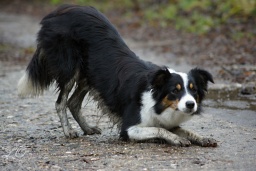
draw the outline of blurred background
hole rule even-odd
[[[124,38],[139,42],[142,48],[147,48],[161,54],[166,54],[171,53],[177,58],[181,58],[189,64],[206,68],[219,67],[216,71],[216,77],[221,80],[242,83],[255,82],[256,76],[256,0],[230,0],[226,1],[220,0],[109,0],[107,1],[97,0],[17,0],[0,0],[0,9],[1,13],[18,15],[27,15],[37,19],[38,24],[42,17],[61,4],[68,3],[94,6],[106,15],[115,26]],[[35,47],[28,47],[15,51],[16,58],[13,60],[14,45],[6,43],[0,36],[0,61],[10,61],[18,63],[26,62],[30,59]]]
[[[68,3],[93,6],[105,13],[109,13],[113,15],[117,15],[123,20],[125,19],[138,27],[144,25],[148,25],[152,27],[172,27],[178,30],[199,34],[205,34],[214,31],[220,31],[225,26],[230,31],[229,36],[235,39],[238,39],[244,37],[252,38],[255,33],[255,28],[252,28],[255,20],[256,12],[256,0],[230,0],[226,1],[218,0],[110,0],[106,1],[98,0],[1,0],[1,8],[5,8],[6,11],[44,15],[45,12],[52,7],[65,3]]]

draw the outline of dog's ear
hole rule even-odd
[[[213,84],[214,82],[212,76],[208,71],[202,69],[196,68],[192,69],[189,73],[189,75],[191,75],[194,79],[198,88],[200,88],[205,91],[207,91],[208,85],[208,81],[212,82]]]
[[[194,80],[197,87],[198,99],[199,103],[201,103],[201,102],[205,96],[205,92],[207,92],[208,87],[208,83],[209,81],[213,83],[214,83],[212,76],[208,71],[202,69],[196,68],[195,68],[191,70],[188,75],[192,77]]]
[[[189,74],[194,80],[198,90],[199,100],[200,103],[203,99],[205,95],[205,90],[207,93],[208,85],[208,81],[212,82],[213,84],[214,82],[212,76],[208,71],[202,69],[196,68],[192,69],[189,73]]]
[[[167,68],[163,68],[161,69],[160,69],[153,73],[153,78],[151,82],[151,85],[155,88],[161,88],[168,80],[171,76],[171,74],[168,70]]]

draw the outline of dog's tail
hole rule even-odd
[[[27,68],[25,73],[20,79],[18,83],[18,94],[20,97],[31,96],[38,96],[43,94],[44,90],[48,88],[51,83],[53,82],[53,78],[48,74],[44,58],[43,50],[38,46],[36,51]]]

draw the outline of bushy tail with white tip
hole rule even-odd
[[[44,58],[43,53],[40,48],[37,48],[37,49],[27,68],[25,73],[20,79],[18,83],[18,95],[21,97],[32,96],[37,96],[42,95],[44,90],[48,88],[51,83],[53,79],[48,74],[46,66],[44,62],[45,61]]]

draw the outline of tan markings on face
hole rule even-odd
[[[190,89],[193,89],[194,87],[192,83],[189,84]]]
[[[177,84],[176,87],[178,90],[181,90],[181,85],[179,84]]]
[[[173,101],[169,100],[167,95],[163,100],[162,103],[165,108],[165,109],[169,107],[174,108],[172,109],[177,109],[178,104],[179,100],[178,99]]]

